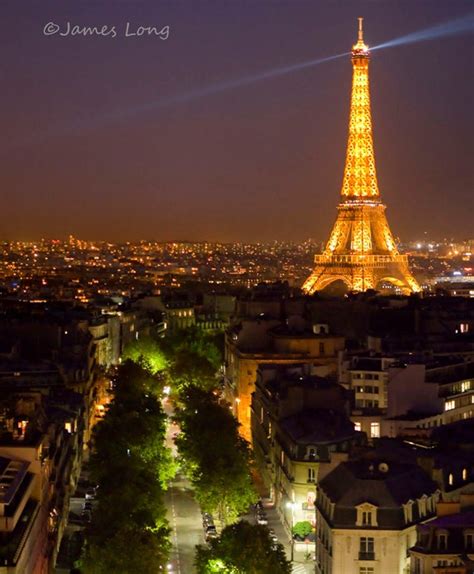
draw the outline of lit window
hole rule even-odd
[[[463,381],[461,384],[461,392],[465,392],[471,389],[471,382],[470,380],[468,381]]]
[[[356,422],[355,421],[354,426],[355,431],[360,432],[361,430],[361,422]]]
[[[447,411],[451,410],[455,408],[455,402],[454,400],[450,400],[445,402],[445,411]]]
[[[380,436],[380,423],[376,422],[372,422],[370,426],[371,433],[371,437],[374,438],[379,438]]]
[[[451,487],[452,486],[454,481],[453,476],[453,475],[451,472],[448,477],[448,483]]]
[[[316,476],[316,470],[313,468],[308,468],[308,482],[315,482]]]
[[[467,479],[467,470],[465,467],[462,471],[462,477],[463,481],[466,481]]]

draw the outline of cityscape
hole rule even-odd
[[[474,257],[472,141],[472,9],[467,2],[319,2],[154,3],[143,2],[30,5],[27,18],[13,2],[5,6],[5,55],[17,63],[4,96],[14,119],[5,118],[3,227],[0,239],[0,574],[474,574]],[[10,23],[22,21],[25,32],[18,46],[12,42]],[[184,69],[181,59],[190,39],[198,40]],[[312,57],[279,58],[297,53],[313,42]],[[241,33],[241,61],[228,64]],[[148,75],[145,64],[154,59],[162,78]],[[118,78],[127,70],[133,79],[116,92]],[[212,77],[211,68],[220,65],[235,74]],[[259,72],[245,66],[247,56],[260,62]],[[143,103],[158,86],[161,98]],[[295,33],[291,48],[281,30]],[[311,27],[321,34],[306,44]],[[43,82],[41,72],[61,83]],[[448,71],[440,84],[438,67]],[[168,134],[165,147],[156,133]]]

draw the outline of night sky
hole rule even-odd
[[[237,241],[326,239],[335,218],[344,165],[352,68],[349,56],[285,75],[192,99],[190,93],[276,68],[349,51],[357,36],[357,16],[364,16],[365,41],[370,46],[471,13],[472,0],[338,0],[237,0],[59,1],[0,0],[1,93],[0,186],[2,197],[1,239],[62,238],[70,234],[86,239],[122,241],[139,239]],[[370,72],[375,151],[380,189],[392,230],[401,240],[420,239],[426,231],[431,238],[453,237],[459,239],[473,237],[474,75],[472,33],[373,51]],[[65,34],[68,20],[72,25],[116,27],[116,37],[47,36],[42,32],[47,22],[55,22]],[[127,21],[130,33],[140,26],[170,27],[169,39],[124,36]]]

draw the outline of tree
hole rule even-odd
[[[224,573],[229,574],[289,574],[291,570],[291,564],[286,558],[282,544],[274,544],[267,527],[258,525],[252,525],[244,520],[235,524],[225,527],[220,537],[212,541],[209,547],[198,545],[196,551],[195,566],[198,574]]]
[[[175,467],[170,451],[164,444],[166,420],[159,401],[153,391],[154,377],[144,366],[128,360],[119,369],[115,386],[115,395],[104,419],[95,428],[93,437],[94,451],[91,457],[91,477],[99,484],[98,495],[98,507],[93,514],[93,521],[87,533],[87,546],[84,563],[85,571],[92,574],[145,572],[155,572],[158,565],[165,565],[169,551],[168,526],[163,498],[163,492],[174,473]],[[146,567],[147,560],[151,565]]]
[[[304,539],[314,531],[312,524],[308,521],[300,521],[295,524],[292,529],[292,533],[295,537],[299,537],[300,539]]]
[[[251,462],[251,452],[248,443],[238,434],[238,423],[226,407],[221,405],[214,394],[195,387],[189,387],[183,394],[182,399],[183,407],[177,411],[177,420],[182,430],[176,441],[183,465],[195,490],[195,496],[204,511],[217,515],[224,524],[231,523],[253,503],[257,498],[250,474]]]
[[[125,360],[130,360],[136,363],[142,364],[149,369],[153,375],[165,370],[168,366],[168,360],[158,341],[148,336],[139,339],[128,344],[123,353],[122,358]]]

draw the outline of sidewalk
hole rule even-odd
[[[291,560],[291,544],[289,532],[284,525],[274,505],[267,499],[262,499],[265,510],[268,520],[268,528],[273,529],[279,541],[284,547],[288,560]],[[305,559],[306,551],[297,551],[295,546],[294,553],[293,568],[292,572],[296,574],[307,574],[315,572],[315,564],[313,560],[308,561]],[[310,549],[314,554],[314,547],[312,544]],[[256,522],[254,517],[252,522]]]

